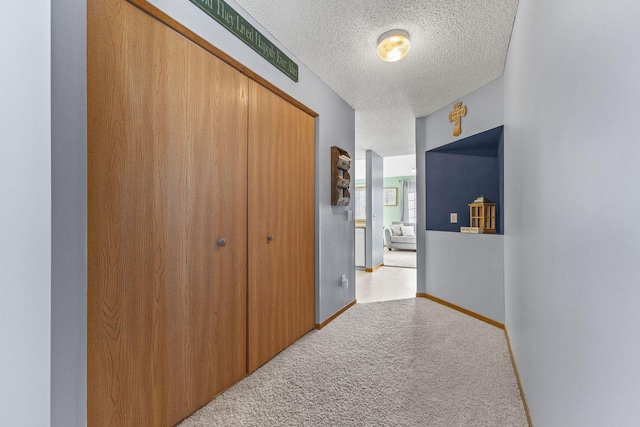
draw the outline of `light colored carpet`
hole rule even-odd
[[[383,262],[385,266],[399,267],[410,268],[416,268],[416,252],[414,251],[394,250],[390,251],[385,248],[384,251]]]
[[[502,330],[425,299],[410,299],[364,304],[356,304],[322,330],[309,333],[251,375],[235,385],[182,423],[183,427],[194,426],[527,426],[527,421]]]

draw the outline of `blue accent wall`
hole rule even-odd
[[[504,218],[503,208],[504,204],[503,184],[504,180],[503,159],[504,155],[503,136],[503,126],[496,128],[426,152],[426,230],[459,232],[461,226],[469,226],[470,221],[468,205],[479,196],[484,196],[496,204],[497,230],[502,235]],[[458,213],[458,223],[450,223],[450,213]]]

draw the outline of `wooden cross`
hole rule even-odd
[[[454,110],[449,113],[449,121],[454,122],[454,127],[453,136],[459,136],[461,133],[461,118],[466,116],[467,110],[466,106],[462,107],[462,102],[458,102],[454,104]]]

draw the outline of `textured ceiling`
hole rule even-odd
[[[429,114],[501,76],[503,72],[518,0],[410,0],[393,2],[377,0],[319,0],[311,1],[289,0],[235,0],[239,4],[313,72],[325,82],[356,111],[356,158],[363,158],[365,149],[372,149],[383,157],[415,153],[415,118]],[[412,44],[408,56],[398,63],[386,63],[378,58],[375,50],[378,37],[386,31],[397,28],[409,31]]]

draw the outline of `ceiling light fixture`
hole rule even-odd
[[[377,55],[384,61],[389,62],[399,61],[404,58],[407,54],[410,48],[409,33],[403,30],[391,30],[381,35],[378,39]]]

